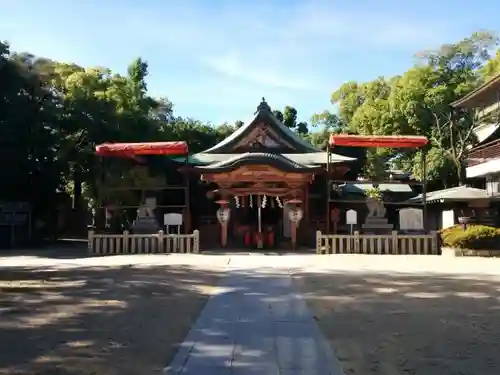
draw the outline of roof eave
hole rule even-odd
[[[264,153],[246,153],[237,156],[230,159],[211,164],[209,165],[196,167],[196,169],[200,170],[216,172],[226,172],[234,170],[242,166],[256,164],[268,165],[270,166],[286,172],[307,172],[311,173],[322,168],[320,167],[306,165],[295,162],[281,155],[268,154]]]
[[[194,166],[193,168],[201,172],[210,173],[221,173],[230,172],[239,168],[239,166],[232,166],[216,167],[212,167],[210,165],[206,166]],[[324,169],[320,167],[301,167],[299,168],[278,168],[280,171],[292,173],[314,173],[319,172]]]
[[[478,98],[478,97],[486,92],[491,89],[494,89],[496,85],[500,84],[500,73],[494,77],[480,86],[461,98],[451,103],[451,106],[455,108],[469,108],[469,109],[474,107],[474,100]]]

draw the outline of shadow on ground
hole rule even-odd
[[[12,257],[27,256],[40,258],[61,259],[78,259],[92,257],[93,255],[88,252],[88,245],[86,241],[61,240],[54,243],[49,244],[45,246],[32,248],[20,249],[0,249],[0,257]]]
[[[295,274],[295,283],[305,297],[323,332],[334,348],[347,374],[380,375],[418,374],[433,375],[454,375],[497,374],[500,367],[500,343],[497,336],[500,331],[500,277],[485,276],[468,277],[464,275],[449,275],[445,277],[425,275],[413,276],[395,274],[363,273],[356,274],[350,273],[310,274]]]
[[[184,338],[210,294],[214,291],[221,273],[183,266],[135,266],[79,268],[75,269],[37,268],[0,268],[0,374],[75,375],[97,374],[101,375],[152,374],[159,373],[175,354],[177,346]]]

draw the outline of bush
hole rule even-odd
[[[500,249],[500,229],[493,227],[482,225],[469,225],[465,231],[461,225],[457,225],[440,231],[441,239],[444,246],[462,249],[469,249],[492,250]]]

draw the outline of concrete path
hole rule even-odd
[[[303,299],[294,292],[290,275],[282,271],[248,270],[231,270],[221,284],[225,291],[209,300],[171,364],[165,369],[165,373],[171,375],[251,375],[341,375],[340,365],[335,357],[308,310]]]

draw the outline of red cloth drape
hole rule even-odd
[[[160,142],[138,143],[107,143],[96,146],[96,154],[100,156],[135,157],[133,156],[148,155],[187,155],[188,151],[187,143],[183,141],[176,142]]]
[[[368,136],[341,134],[330,134],[329,143],[331,147],[338,146],[365,147],[405,148],[416,148],[424,146],[428,143],[428,138],[421,136]]]

